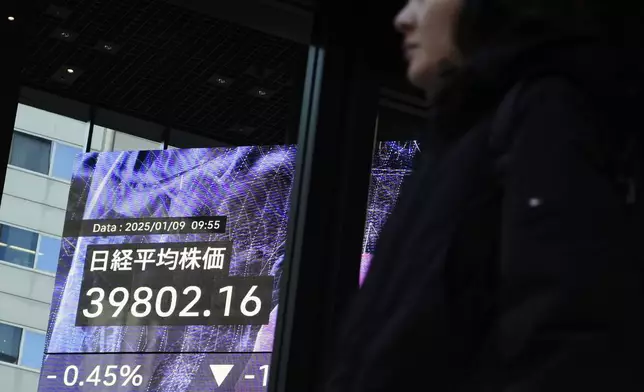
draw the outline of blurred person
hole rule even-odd
[[[426,91],[432,103],[430,125],[421,143],[423,153],[404,187],[399,203],[382,233],[371,268],[342,325],[326,390],[331,392],[390,391],[635,391],[644,389],[644,278],[640,235],[644,236],[637,168],[641,151],[642,74],[636,31],[639,4],[624,1],[530,0],[410,0],[395,19],[395,27],[403,36],[408,80]]]

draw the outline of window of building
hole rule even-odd
[[[49,174],[51,147],[51,141],[34,136],[14,131],[12,141],[11,151],[9,163],[12,165],[43,174]]]
[[[83,152],[80,148],[56,142],[55,144],[52,162],[51,175],[54,177],[70,181],[72,177],[73,168],[76,157]]]
[[[7,262],[29,268],[34,267],[35,262],[36,250],[38,242],[38,234],[33,232],[6,225],[0,225],[0,259]]]
[[[33,331],[10,325],[0,323],[0,361],[19,365],[39,370],[41,367],[45,349],[45,343],[46,337],[44,333]]]
[[[18,363],[22,330],[21,328],[3,324],[0,324],[0,361],[14,364]]]
[[[36,263],[36,268],[47,272],[56,273],[61,245],[61,239],[44,235],[40,235],[40,242],[38,248],[38,255]]]
[[[22,349],[19,356],[19,360],[18,364],[29,368],[40,369],[42,365],[45,347],[45,334],[24,329]]]
[[[25,267],[30,268],[35,268],[39,270],[55,274],[57,269],[62,239],[3,224],[0,224],[0,260]]]
[[[68,181],[71,180],[74,162],[77,155],[83,152],[81,148],[16,131],[14,131],[13,135],[10,159],[9,164],[15,166]]]

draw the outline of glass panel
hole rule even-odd
[[[17,364],[19,355],[20,345],[22,330],[21,328],[16,327],[4,324],[0,324],[0,361]]]
[[[416,141],[399,142],[379,142],[373,160],[372,172],[369,193],[362,259],[360,274],[361,285],[367,274],[380,232],[397,203],[401,188],[405,178],[411,174],[414,157],[421,149]]]
[[[44,174],[49,174],[49,168],[51,148],[51,142],[47,140],[19,132],[14,131],[10,159],[10,164],[19,167]]]
[[[31,331],[25,329],[23,337],[24,341],[19,361],[19,364],[23,366],[36,369],[41,369],[45,346],[45,334]]]
[[[82,147],[81,139],[68,140],[68,122],[59,118],[55,128],[28,115],[18,116],[15,128],[53,141],[51,176],[71,179],[69,187],[50,178],[35,196],[20,190],[25,178],[12,173],[15,181],[4,189],[14,211],[33,207],[34,213],[21,220],[15,216],[0,217],[0,221],[13,222],[42,233],[35,267],[56,272],[46,351],[50,354],[41,366],[43,375],[58,374],[58,380],[41,377],[39,391],[60,389],[60,370],[72,365],[92,368],[106,357],[95,353],[113,353],[117,365],[137,370],[129,385],[160,391],[164,385],[183,385],[186,392],[213,390],[267,390],[278,308],[281,271],[284,259],[300,117],[309,50],[308,43],[313,17],[307,9],[265,1],[218,1],[216,5],[175,0],[146,2],[118,0],[110,2],[67,2],[53,11],[74,15],[64,21],[64,31],[46,8],[29,20],[24,29],[38,31],[26,49],[24,82],[32,89],[48,93],[24,101],[77,120],[93,114],[89,153],[70,165],[71,156],[62,144]],[[96,311],[89,294],[104,290],[103,309],[96,317],[84,316]],[[147,315],[132,301],[151,290],[151,307]],[[59,268],[55,268],[58,243],[50,237],[63,237]],[[111,311],[109,298],[124,305],[119,312]],[[38,50],[44,41],[50,43],[48,51]],[[159,151],[169,144],[179,149]]]
[[[73,165],[77,155],[83,152],[80,148],[60,143],[56,143],[54,153],[54,158],[53,158],[51,175],[60,179],[71,180]]]
[[[0,225],[0,260],[30,268],[34,266],[35,257],[38,238],[38,234],[25,230],[5,225]]]
[[[40,244],[38,250],[38,254],[36,268],[47,272],[56,273],[61,245],[61,239],[59,238],[52,237],[41,235],[40,238]]]

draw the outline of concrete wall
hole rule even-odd
[[[7,263],[0,261],[0,321],[31,328],[36,330],[45,331],[47,327],[49,313],[54,284],[54,277],[48,274]]]
[[[40,374],[38,371],[0,362],[0,390],[8,392],[36,392],[37,390]]]
[[[163,148],[163,144],[159,142],[149,140],[117,131],[114,136],[114,140],[113,147],[112,151],[119,151],[142,150],[158,150]]]
[[[34,134],[51,140],[63,142],[81,147],[85,146],[89,129],[89,124],[31,107],[23,105],[19,105],[16,117],[15,129],[25,132]]]
[[[8,167],[4,192],[0,209],[0,221],[17,226],[55,236],[60,236],[62,232],[70,186],[68,182],[37,173],[31,172],[20,168]]]

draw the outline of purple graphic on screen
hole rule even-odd
[[[381,231],[398,200],[401,188],[405,178],[412,173],[413,159],[421,149],[416,141],[400,142],[387,141],[389,142],[380,142],[374,156],[372,167],[372,174],[368,202],[367,218],[363,243],[363,252],[360,273],[360,285],[364,281]]]
[[[83,220],[215,216],[227,217],[226,233],[127,235],[65,237],[60,256],[49,323],[44,370],[75,353],[115,353],[126,356],[130,353],[160,353],[146,357],[158,369],[164,369],[165,376],[148,378],[151,383],[145,390],[178,392],[215,390],[213,386],[203,389],[192,383],[189,367],[203,368],[205,361],[222,354],[192,354],[197,353],[247,353],[272,351],[281,266],[284,255],[296,150],[294,146],[256,146],[252,147],[94,153],[83,154],[76,163],[71,185],[66,222]],[[75,326],[88,245],[123,244],[219,242],[226,241],[232,243],[230,277],[274,276],[270,322],[266,325],[209,325],[165,326],[157,325]],[[181,353],[191,353],[188,362]],[[112,388],[104,390],[131,390]]]

